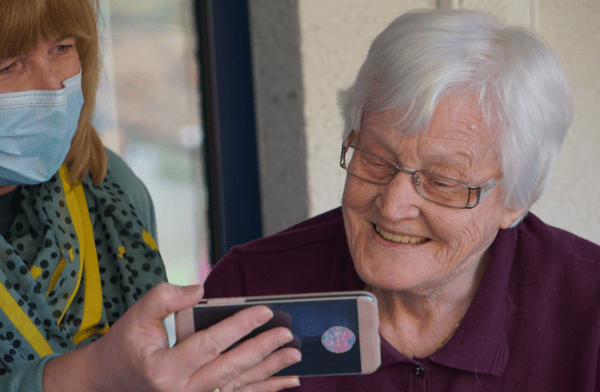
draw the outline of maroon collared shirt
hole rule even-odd
[[[461,324],[449,341],[437,352],[425,358],[407,358],[383,339],[381,343],[382,364],[374,374],[366,375],[301,378],[301,386],[292,391],[316,391],[341,392],[362,391],[600,391],[597,379],[599,373],[600,331],[600,247],[565,231],[548,226],[531,214],[514,229],[500,230],[490,249],[490,259],[478,290]],[[320,292],[363,290],[365,285],[355,272],[349,252],[340,208],[296,225],[283,232],[236,247],[217,264],[205,284],[205,298]]]

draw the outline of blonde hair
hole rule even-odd
[[[40,37],[47,40],[57,37],[72,36],[76,38],[76,45],[82,68],[82,86],[84,102],[77,130],[71,144],[70,150],[65,160],[72,179],[81,181],[89,173],[94,183],[99,184],[105,178],[107,161],[105,150],[99,137],[92,124],[99,70],[97,19],[99,8],[98,0],[0,0],[0,58],[10,58],[28,53],[35,49]]]

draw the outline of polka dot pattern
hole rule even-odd
[[[0,237],[0,281],[49,343],[55,353],[66,352],[76,347],[73,337],[81,326],[85,301],[85,280],[81,276],[79,243],[65,199],[62,183],[58,174],[46,183],[33,186],[23,186],[19,195],[21,204],[19,211],[7,233]],[[93,230],[101,278],[103,310],[99,328],[112,324],[136,301],[157,283],[167,280],[160,255],[152,241],[144,240],[147,229],[127,194],[115,180],[109,170],[104,181],[96,187],[86,176],[83,185]],[[0,312],[0,375],[38,357],[35,351],[3,312]],[[99,338],[99,335],[92,335],[78,344],[83,345]]]

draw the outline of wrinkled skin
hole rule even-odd
[[[438,205],[423,198],[417,194],[410,175],[399,172],[388,185],[375,185],[347,175],[342,204],[345,228],[353,261],[358,273],[380,300],[380,316],[383,335],[392,341],[401,333],[416,341],[441,341],[453,330],[466,311],[481,276],[483,255],[494,239],[499,229],[506,228],[524,212],[511,210],[502,203],[501,183],[474,209],[455,209]],[[500,156],[495,135],[484,122],[476,96],[454,93],[443,98],[435,110],[426,136],[402,137],[402,126],[395,125],[402,114],[401,108],[364,115],[361,128],[353,141],[356,146],[388,159],[410,170],[423,170],[476,185],[501,176]],[[391,234],[417,243],[403,243]]]

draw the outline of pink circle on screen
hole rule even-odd
[[[329,351],[333,353],[344,353],[348,351],[352,348],[356,341],[356,337],[354,333],[349,329],[345,327],[339,326],[334,326],[325,331],[321,337],[321,341],[324,347]]]

